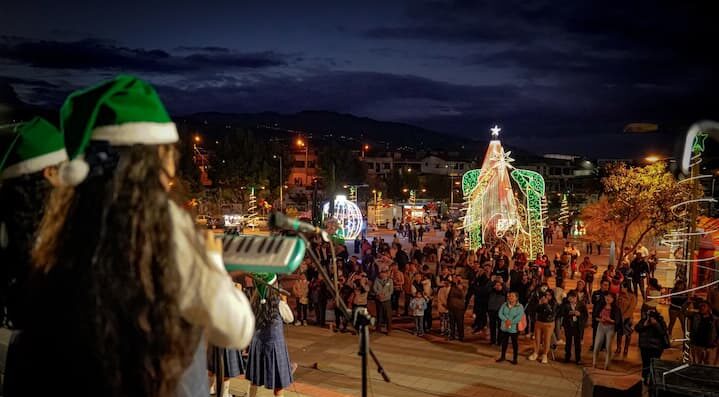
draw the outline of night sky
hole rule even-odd
[[[405,122],[444,132],[487,139],[490,125],[501,124],[504,142],[536,151],[618,157],[660,151],[669,152],[674,137],[700,118],[719,118],[717,43],[719,36],[716,2],[606,1],[511,0],[493,1],[187,1],[150,1],[134,4],[128,1],[51,1],[12,1],[0,8],[0,79],[10,82],[25,102],[57,107],[68,91],[123,72],[136,74],[154,83],[174,115],[203,111],[237,112],[330,110],[385,120]],[[623,134],[622,129],[629,122],[658,122],[662,133],[641,136]]]

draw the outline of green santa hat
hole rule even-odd
[[[130,146],[136,144],[154,145],[174,143],[179,140],[177,129],[154,88],[148,83],[133,76],[119,75],[113,79],[89,88],[71,93],[60,110],[61,127],[65,136],[65,143],[69,157],[74,160],[60,172],[61,180],[70,185],[75,185],[83,181],[87,173],[78,168],[85,162],[81,158],[91,140],[106,141],[113,146]]]
[[[37,117],[29,121],[15,126],[11,143],[0,158],[0,179],[8,179],[41,171],[47,167],[57,165],[68,159],[61,132],[52,124],[43,118]]]
[[[260,301],[262,304],[266,303],[266,299],[268,287],[275,283],[277,280],[277,275],[273,273],[254,273],[252,277],[260,282],[255,283],[257,284],[257,291],[260,297]]]

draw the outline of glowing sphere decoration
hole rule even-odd
[[[353,202],[348,200],[345,195],[337,195],[334,202],[334,212],[333,216],[339,224],[339,227],[336,233],[345,239],[354,240],[361,233],[363,225],[363,219],[362,214],[358,206]],[[323,219],[327,219],[329,216],[329,203],[324,203],[322,213]]]

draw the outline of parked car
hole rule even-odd
[[[244,216],[240,214],[227,214],[223,216],[224,222],[225,227],[229,227],[236,226],[243,224],[245,220]]]
[[[210,215],[197,215],[195,220],[196,224],[203,226],[206,226],[212,218]]]
[[[258,216],[253,219],[255,227],[262,229],[264,229],[268,228],[268,217],[266,216]]]
[[[225,226],[225,222],[224,217],[213,217],[208,221],[207,226],[209,229],[224,228]]]

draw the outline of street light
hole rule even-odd
[[[274,160],[275,159],[279,159],[279,169],[280,197],[280,213],[283,209],[283,188],[284,184],[283,175],[283,163],[282,156],[280,155],[273,155]]]
[[[452,208],[454,203],[454,191],[455,185],[459,185],[459,181],[455,182],[454,179],[457,175],[455,173],[451,173],[449,174],[451,183],[450,186],[450,208]]]
[[[365,144],[362,146],[362,150],[361,152],[363,160],[365,158],[365,154],[369,149],[369,145]]]
[[[660,160],[660,158],[658,156],[654,155],[649,155],[651,156],[647,156],[645,159],[647,162],[654,163]]]
[[[305,185],[309,184],[308,183],[308,144],[301,138],[297,138],[297,146],[306,148],[305,149]]]
[[[372,192],[374,195],[374,224],[376,225],[377,229],[379,229],[380,219],[379,221],[380,212],[378,206],[378,193],[376,189],[373,189]]]
[[[199,135],[195,135],[194,137],[194,141],[197,143],[200,143],[201,139]]]

